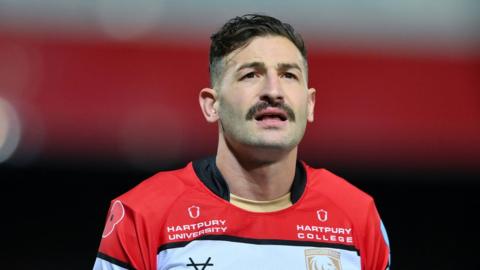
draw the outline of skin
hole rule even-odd
[[[315,89],[307,87],[307,76],[302,55],[292,42],[281,36],[254,37],[247,45],[232,52],[224,58],[224,69],[215,89],[205,88],[200,91],[199,100],[202,111],[207,121],[212,123],[219,122],[219,138],[216,161],[217,166],[227,182],[231,193],[244,198],[261,201],[276,199],[289,192],[294,177],[298,146],[304,134],[307,122],[312,122],[315,100]],[[252,109],[259,104],[265,104],[267,108],[259,110]],[[280,120],[279,115],[288,118],[284,121]],[[272,105],[284,104],[280,109]],[[285,112],[290,108],[290,114]]]

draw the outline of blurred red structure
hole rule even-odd
[[[196,44],[100,41],[92,42],[75,42],[51,38],[38,38],[3,35],[0,40],[0,95],[18,107],[23,124],[23,142],[26,153],[29,147],[35,147],[41,156],[57,158],[88,158],[94,160],[129,159],[135,162],[161,162],[168,159],[184,160],[214,153],[216,142],[216,127],[205,122],[200,113],[197,96],[200,89],[208,85],[208,44]],[[360,166],[433,167],[450,166],[462,168],[477,168],[480,164],[480,56],[463,57],[404,55],[367,52],[324,50],[312,48],[309,53],[310,86],[317,88],[316,120],[309,127],[301,149],[303,157],[311,162],[337,162]]]

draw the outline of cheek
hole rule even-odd
[[[247,99],[245,95],[233,95],[232,93],[227,97],[221,97],[219,100],[219,110],[220,114],[230,115],[231,118],[234,115],[238,117],[244,117],[249,108],[247,104],[246,99]]]
[[[239,106],[233,102],[224,100],[223,101],[219,103],[219,117],[225,120],[231,120],[242,117],[242,111],[240,110],[240,106]]]
[[[305,97],[301,96],[303,97],[299,97],[293,101],[292,106],[296,113],[300,114],[303,116],[307,114],[308,112],[308,101]]]

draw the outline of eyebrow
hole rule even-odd
[[[242,64],[241,66],[237,68],[237,72],[243,69],[250,68],[258,68],[264,70],[267,68],[263,62],[250,62],[248,63]],[[277,65],[277,69],[283,71],[291,69],[296,69],[300,71],[301,72],[303,72],[299,65],[295,63],[280,63]]]
[[[291,69],[296,69],[300,71],[301,72],[303,72],[299,65],[295,63],[281,63],[277,65],[277,67],[279,70],[283,70],[283,71]]]
[[[266,69],[265,64],[261,62],[250,62],[248,63],[242,64],[241,66],[237,68],[237,72],[243,69],[250,68],[255,68]]]

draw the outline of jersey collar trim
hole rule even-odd
[[[216,165],[216,156],[212,156],[202,159],[196,160],[192,162],[193,168],[197,177],[201,180],[203,184],[215,194],[225,200],[230,202],[230,194],[229,189],[227,183]],[[297,161],[295,174],[294,178],[290,192],[291,192],[290,198],[292,203],[294,203],[299,200],[303,193],[305,189],[306,185],[306,171],[304,165],[299,161]]]

